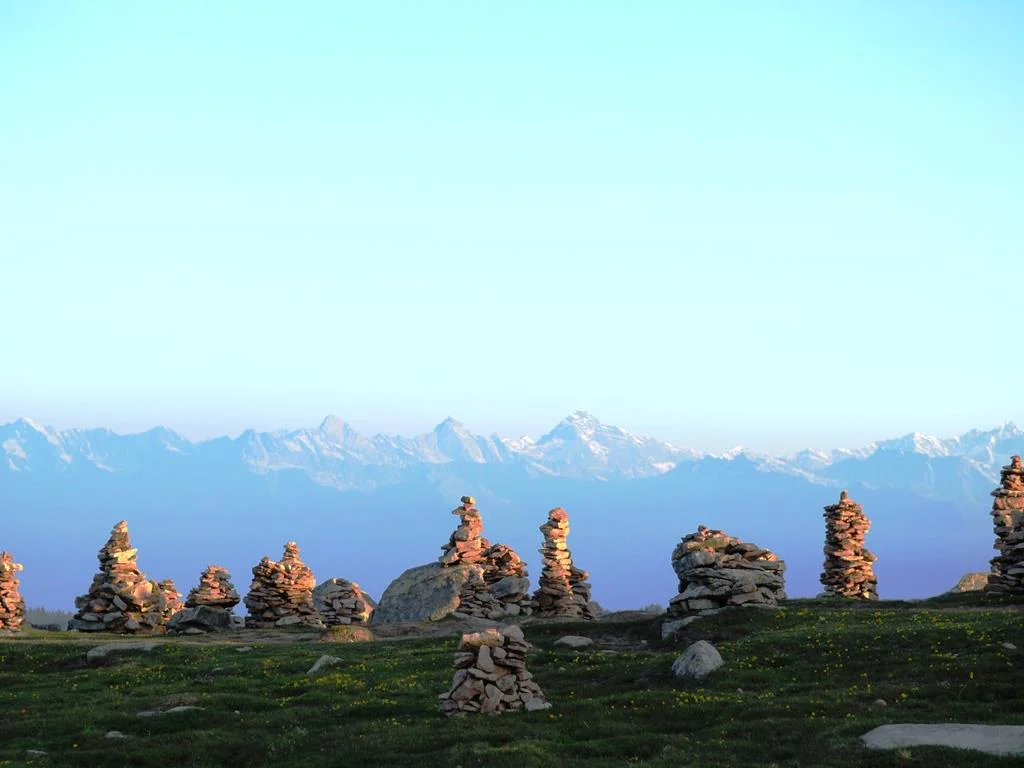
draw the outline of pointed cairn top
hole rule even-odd
[[[1024,469],[1024,463],[1022,463],[1022,457],[1019,455],[1013,455],[1011,458],[1011,468],[1017,470]]]
[[[841,491],[840,498],[840,502],[850,501],[849,500],[849,495],[848,491],[844,489],[844,490]]]
[[[300,552],[299,547],[295,541],[290,541],[285,544],[282,560],[300,560]]]

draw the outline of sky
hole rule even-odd
[[[764,452],[855,445],[916,430],[943,435],[1024,419],[1019,343],[1024,178],[1024,4],[1008,1],[704,2],[302,2],[36,2],[0,4],[0,423],[26,415],[47,424],[138,431],[161,423],[194,438],[314,424],[334,412],[364,433],[420,433],[452,415],[476,432],[539,436],[576,408],[635,432],[710,451],[741,444]]]

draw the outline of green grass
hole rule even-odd
[[[858,736],[890,721],[1024,724],[1024,602],[965,595],[912,603],[849,603],[842,601],[792,601],[779,610],[740,610],[697,621],[673,641],[660,641],[657,619],[525,625],[526,637],[537,646],[529,658],[530,669],[554,706],[546,712],[444,719],[437,711],[437,697],[450,683],[456,638],[405,639],[362,643],[298,642],[310,636],[289,632],[285,642],[270,642],[242,633],[198,640],[176,638],[149,654],[116,657],[100,667],[83,663],[86,649],[112,639],[30,631],[23,637],[0,641],[0,765],[63,766],[618,766],[636,764],[659,766],[1009,766],[1015,760],[938,748],[875,752],[862,748]],[[727,664],[701,684],[681,682],[671,675],[671,662],[684,646],[704,638],[718,646]],[[567,632],[589,635],[599,643],[583,652],[554,648],[553,641]],[[323,652],[338,656],[347,662],[322,677],[308,678],[305,672]],[[204,710],[141,720],[136,712],[192,703]],[[110,729],[130,735],[126,742],[104,739]],[[256,647],[250,654],[234,650],[241,643]],[[47,756],[26,757],[29,749],[45,750]]]

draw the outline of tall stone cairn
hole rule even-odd
[[[439,560],[442,565],[468,564],[481,563],[485,558],[485,553],[491,546],[490,542],[482,536],[483,524],[481,516],[475,505],[475,499],[471,496],[461,496],[461,505],[452,510],[451,514],[459,516],[461,522],[450,537],[449,542],[441,547],[443,552]]]
[[[679,579],[679,593],[671,599],[668,610],[669,616],[707,615],[726,607],[747,605],[760,606],[774,606],[785,599],[784,580],[785,563],[772,552],[702,525],[696,533],[686,535],[672,552],[672,565]]]
[[[172,616],[183,609],[184,605],[181,594],[176,588],[174,580],[169,579],[158,582],[161,599],[161,611],[164,625],[168,622]]]
[[[298,544],[289,541],[285,546],[281,562],[275,562],[265,557],[252,569],[253,577],[249,592],[243,600],[249,614],[244,621],[247,628],[267,628],[300,624],[323,626],[313,604],[312,594],[315,583],[313,572],[300,560]]]
[[[463,635],[455,655],[455,673],[449,690],[439,696],[441,712],[449,716],[467,713],[499,714],[510,711],[532,711],[550,709],[550,704],[526,667],[526,653],[532,646],[527,643],[520,627],[515,625]]]
[[[492,545],[483,535],[483,522],[472,496],[461,496],[461,505],[451,512],[460,517],[460,524],[450,537],[448,544],[442,546],[443,553],[438,561],[445,567],[465,564],[482,566],[482,577],[467,580],[460,591],[458,610],[453,614],[458,618],[470,616],[495,620],[512,616],[529,615],[532,611],[532,603],[529,597],[529,579],[525,564],[512,548],[503,544]]]
[[[1000,594],[1024,594],[1024,466],[1021,456],[1013,455],[1009,465],[1002,467],[1000,487],[991,493],[995,498],[991,514],[994,522],[996,556],[992,558],[985,591]]]
[[[877,582],[873,564],[878,558],[864,546],[865,535],[870,528],[870,521],[863,512],[863,507],[849,498],[848,492],[843,490],[837,504],[824,507],[826,526],[825,557],[821,581],[827,594],[836,596],[863,599],[878,599]]]
[[[148,633],[162,631],[164,612],[161,590],[157,582],[149,580],[139,569],[136,561],[137,549],[132,548],[126,521],[121,521],[115,525],[107,542],[98,553],[100,567],[87,593],[75,599],[77,611],[68,628],[86,632],[99,631],[126,633]]]
[[[562,507],[549,510],[547,522],[539,528],[544,536],[543,546],[539,551],[542,557],[542,569],[538,588],[533,597],[535,615],[542,617],[572,617],[588,619],[595,618],[590,606],[591,598],[591,587],[587,581],[588,573],[574,566],[566,540],[570,529],[568,515]]]
[[[313,599],[314,605],[324,624],[328,626],[337,626],[368,623],[374,610],[370,600],[364,595],[357,583],[339,578],[331,578],[316,587],[313,591]]]
[[[24,569],[22,564],[14,562],[12,554],[4,550],[0,555],[0,630],[20,631],[24,622],[25,604],[21,597],[19,589],[20,581],[17,574]]]
[[[231,580],[229,570],[217,565],[209,565],[202,573],[199,580],[199,584],[190,591],[184,605],[189,608],[204,606],[220,609],[230,612],[240,601],[239,595]]]
[[[216,565],[207,565],[199,577],[199,585],[190,589],[185,600],[185,608],[195,608],[201,605],[205,605],[210,608],[221,608],[228,612],[242,601],[237,590],[231,582],[231,575],[226,568]]]

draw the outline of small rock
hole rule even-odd
[[[307,675],[313,676],[321,673],[332,667],[343,663],[343,659],[330,655],[321,655],[308,671]]]
[[[113,730],[107,732],[103,738],[117,740],[123,740],[129,738],[125,734],[119,731]]]
[[[563,646],[572,649],[579,649],[587,647],[593,644],[595,642],[590,638],[580,636],[568,635],[560,638],[554,642],[554,646]]]
[[[165,711],[165,714],[174,714],[186,712],[191,711],[200,711],[204,709],[203,707],[187,705],[173,707]]]
[[[25,754],[31,757],[40,757],[45,756],[48,754],[46,751],[33,749],[26,749]]]
[[[152,651],[163,643],[153,642],[144,642],[113,643],[95,647],[89,650],[86,655],[87,660],[92,661],[103,658],[112,653],[121,653],[137,651],[144,652]]]
[[[872,706],[880,708],[887,707],[887,702],[883,699],[876,699],[872,704]]]
[[[700,680],[724,664],[722,657],[715,647],[709,642],[701,640],[687,647],[681,655],[673,662],[672,669],[677,677],[687,679]]]
[[[1017,650],[1017,646],[1011,642],[1004,642],[1000,644],[1004,649],[1011,650]]]
[[[254,650],[252,646],[242,646],[235,648],[236,652],[241,653],[246,653],[250,652]]]

